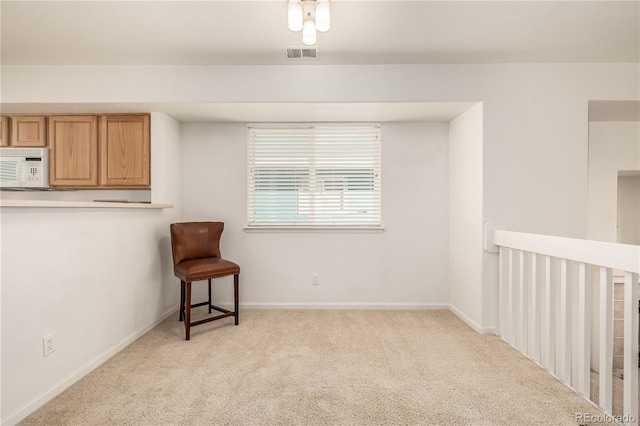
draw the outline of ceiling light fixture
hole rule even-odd
[[[306,45],[314,45],[316,42],[316,31],[325,32],[330,29],[330,9],[329,0],[288,0],[288,26],[291,31],[298,32],[302,30],[303,42]]]

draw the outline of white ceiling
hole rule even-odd
[[[283,47],[302,47],[301,34],[288,31],[286,22],[287,0],[231,1],[97,1],[89,0],[59,1],[1,0],[0,5],[0,63],[4,66],[21,65],[233,65],[350,64],[507,63],[592,62],[640,62],[640,1],[531,1],[331,0],[332,29],[318,35],[319,60],[295,62],[284,57]],[[447,121],[470,107],[471,103],[271,104],[136,104],[80,105],[58,104],[24,105],[3,103],[2,112],[111,112],[164,111],[183,121],[336,121],[414,121]]]
[[[636,1],[373,1],[332,0],[332,28],[328,33],[318,33],[319,64],[416,64],[439,63],[634,62],[640,61],[640,2]],[[50,1],[2,0],[1,5],[1,59],[3,65],[122,64],[148,64],[171,65],[194,64],[287,64],[282,47],[302,46],[301,34],[288,31],[286,19],[287,0],[236,1]]]

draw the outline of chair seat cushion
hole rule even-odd
[[[239,274],[241,268],[236,264],[218,257],[192,259],[178,263],[174,268],[174,272],[177,277],[186,282],[190,282],[225,276],[235,274]]]

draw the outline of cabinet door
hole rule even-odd
[[[42,147],[46,146],[46,116],[12,116],[11,135],[11,140],[10,145],[17,147]]]
[[[0,146],[5,147],[9,145],[9,141],[8,126],[9,118],[6,116],[0,116]]]
[[[67,187],[78,187],[97,186],[98,182],[97,163],[98,153],[98,143],[97,116],[50,116],[49,122],[50,168],[50,186]]]
[[[101,116],[101,136],[100,140],[101,160],[100,186],[117,187],[150,187],[150,139],[149,116],[134,115],[110,116]]]

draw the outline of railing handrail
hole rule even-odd
[[[494,235],[494,243],[499,246],[556,257],[579,262],[636,273],[640,273],[640,246],[633,245],[563,237],[499,230],[495,230]]]

